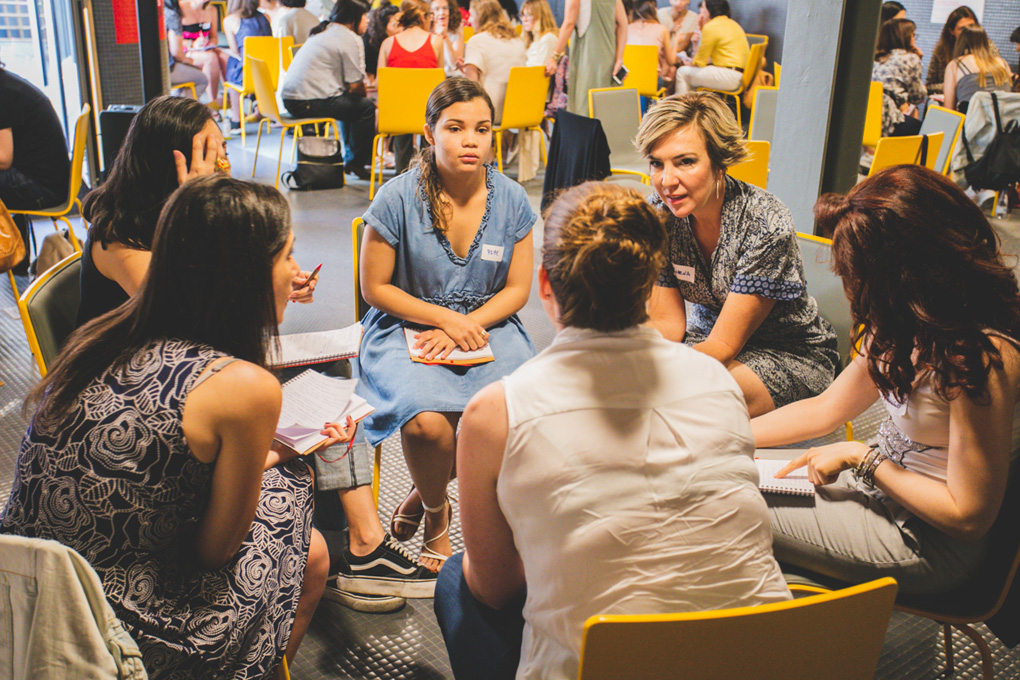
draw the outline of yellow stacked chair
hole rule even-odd
[[[920,135],[894,137],[883,137],[879,139],[868,177],[888,167],[903,164],[921,164],[921,153],[924,136]],[[928,148],[924,166],[934,170],[945,135],[942,131],[928,135]]]
[[[544,118],[549,79],[545,74],[545,66],[513,67],[510,72],[500,125],[494,127],[496,152],[499,171],[503,172],[502,145],[502,133],[507,130],[534,131],[538,133],[542,161],[546,162],[546,153],[541,124]]]
[[[742,81],[738,89],[733,91],[720,90],[706,87],[701,87],[697,90],[714,92],[725,97],[733,97],[735,104],[735,113],[738,124],[742,125],[741,96],[754,80],[760,69],[765,50],[768,42],[760,42],[750,46],[748,61],[744,68]]]
[[[267,66],[272,88],[275,94],[279,81],[281,58],[281,39],[267,36],[249,36],[244,39],[244,50],[245,60],[242,70],[242,86],[224,81],[224,93],[222,105],[222,111],[225,116],[229,105],[229,98],[227,94],[227,89],[237,92],[242,101],[241,122],[241,128],[242,146],[246,144],[246,135],[243,102],[248,96],[256,94],[254,85],[247,57],[253,57],[264,62]]]
[[[665,90],[658,87],[659,47],[652,45],[626,45],[624,53],[624,65],[629,71],[621,86],[627,88],[635,88],[640,96],[658,99],[664,94]]]
[[[748,160],[732,166],[727,169],[727,174],[734,178],[764,189],[767,188],[769,172],[770,142],[761,140],[748,140],[747,145],[750,156]]]

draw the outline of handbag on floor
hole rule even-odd
[[[991,97],[996,125],[996,134],[987,147],[983,156],[975,162],[968,143],[965,130],[961,132],[968,163],[963,170],[969,185],[976,190],[988,189],[1001,191],[1020,181],[1020,122],[1013,120],[1003,127],[996,94],[992,91]]]
[[[282,175],[281,180],[292,190],[310,190],[342,188],[345,184],[343,152],[340,142],[334,138],[307,136],[297,139],[297,163],[295,169]]]
[[[1,200],[0,203],[0,273],[5,273],[20,263],[24,258],[26,254],[25,244],[11,215]]]

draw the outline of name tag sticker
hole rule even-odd
[[[499,246],[482,244],[482,250],[481,259],[487,261],[499,262],[503,259],[504,246]]]
[[[676,278],[681,281],[691,283],[695,282],[695,270],[693,267],[673,264],[674,273]]]

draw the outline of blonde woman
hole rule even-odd
[[[983,28],[976,25],[964,27],[956,41],[953,61],[946,67],[944,87],[944,102],[946,107],[965,113],[972,95],[980,91],[1010,92],[1012,75],[1007,63],[993,51],[991,44]]]
[[[433,34],[443,37],[444,47],[444,70],[448,78],[462,75],[461,71],[465,45],[463,29],[459,7],[455,0],[434,0],[430,3],[433,16]]]
[[[466,47],[464,72],[466,77],[480,83],[489,95],[495,108],[495,125],[500,123],[511,68],[526,65],[526,48],[507,19],[504,11],[495,0],[472,0],[470,7],[471,20],[476,32],[468,42]]]
[[[521,37],[526,47],[526,57],[525,66],[544,66],[551,57],[558,39],[558,28],[547,0],[526,0],[522,6],[520,14],[523,29]],[[531,131],[522,131],[519,140],[518,180],[523,182],[535,177],[539,164],[539,132]]]

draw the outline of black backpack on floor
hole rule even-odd
[[[983,156],[975,162],[968,144],[965,129],[962,135],[964,146],[969,164],[964,168],[965,177],[970,186],[976,190],[988,189],[1001,191],[1020,181],[1020,123],[1016,120],[1012,120],[1003,128],[996,94],[992,92],[991,97],[996,125],[996,134],[987,147]]]
[[[309,136],[299,137],[297,144],[297,163],[295,169],[282,175],[281,180],[292,190],[310,190],[342,188],[345,184],[343,152],[340,142],[334,138]]]

